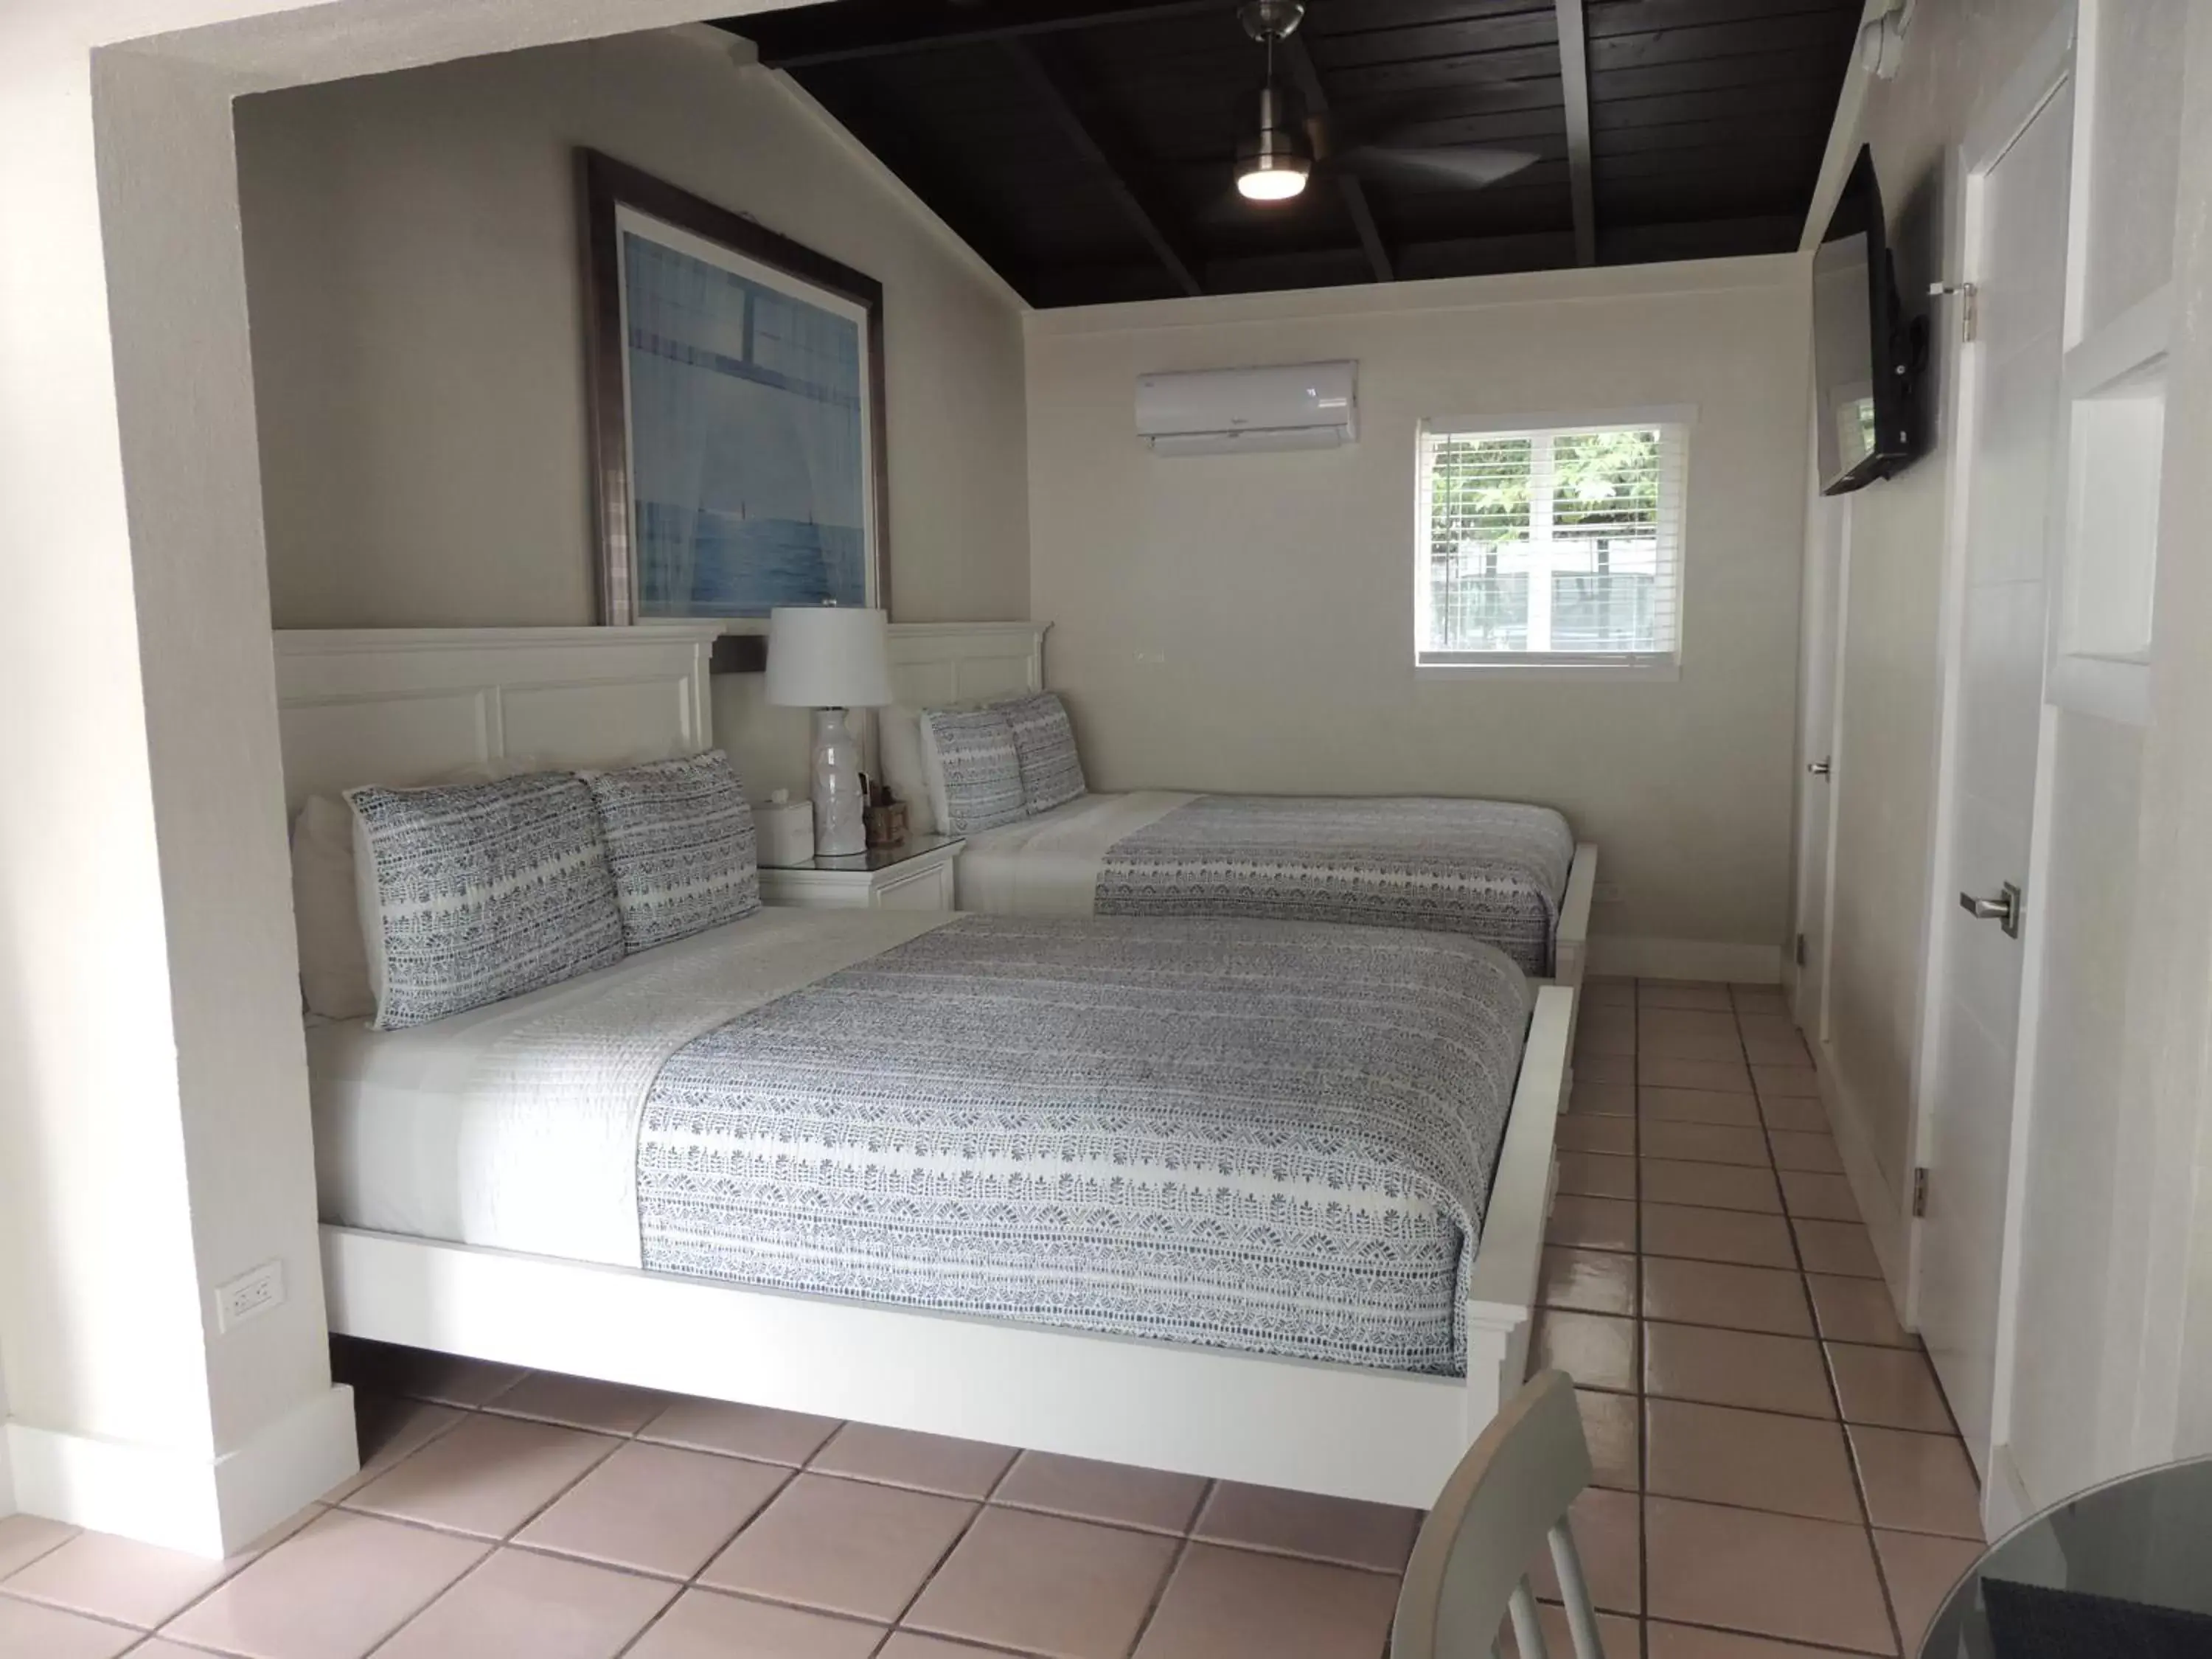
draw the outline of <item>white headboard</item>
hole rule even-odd
[[[1050,624],[1026,621],[991,623],[893,623],[889,631],[893,686],[902,703],[912,706],[940,706],[1043,688],[1043,642]]]
[[[308,795],[369,783],[400,786],[421,783],[476,763],[520,758],[550,767],[607,765],[691,754],[714,744],[707,662],[719,625],[684,623],[624,627],[276,631],[273,639],[288,808],[296,809]]]

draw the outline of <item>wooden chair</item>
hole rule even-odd
[[[1509,1611],[1521,1659],[1547,1659],[1535,1602],[1524,1575],[1540,1542],[1547,1539],[1577,1659],[1601,1659],[1595,1615],[1568,1521],[1569,1507],[1590,1480],[1591,1464],[1571,1378],[1562,1371],[1547,1370],[1527,1383],[1487,1426],[1452,1474],[1419,1533],[1404,1577],[1392,1634],[1390,1659],[1468,1659],[1498,1652],[1497,1636]]]

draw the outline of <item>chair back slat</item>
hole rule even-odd
[[[1536,1604],[1525,1577],[1512,1588],[1509,1601],[1510,1620],[1521,1659],[1548,1659],[1548,1648],[1543,1634]]]
[[[1392,1659],[1468,1659],[1488,1650],[1510,1609],[1523,1656],[1541,1656],[1541,1638],[1523,1579],[1529,1563],[1549,1540],[1577,1659],[1601,1659],[1586,1587],[1565,1522],[1569,1507],[1590,1480],[1590,1461],[1571,1378],[1549,1370],[1533,1379],[1492,1419],[1448,1480],[1417,1540],[1404,1579],[1393,1632]],[[1528,1602],[1528,1629],[1523,1631],[1520,1601]]]

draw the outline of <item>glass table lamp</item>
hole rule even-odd
[[[765,695],[770,704],[814,708],[811,784],[817,854],[840,856],[866,850],[866,830],[860,742],[846,725],[846,709],[855,707],[880,707],[894,701],[889,672],[886,613],[880,609],[827,606],[775,608],[770,614]]]

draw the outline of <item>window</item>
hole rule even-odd
[[[1672,667],[1678,659],[1687,419],[1680,414],[1501,427],[1474,422],[1430,422],[1420,434],[1416,662],[1425,667],[1504,667],[1547,665],[1597,667]]]

